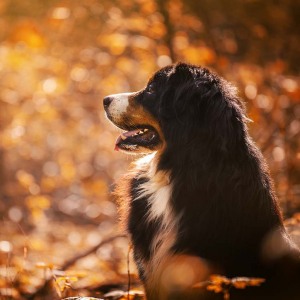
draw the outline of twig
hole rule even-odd
[[[68,260],[61,266],[61,270],[64,271],[66,270],[73,265],[79,260],[97,251],[98,249],[107,244],[110,243],[116,239],[120,238],[124,238],[127,236],[123,234],[119,234],[121,235],[116,235],[106,239],[100,242],[91,248],[83,252],[78,254],[72,258]],[[36,299],[34,298],[41,295],[42,295],[47,292],[52,280],[52,276],[51,278],[46,279],[43,285],[32,294],[26,295],[24,295],[24,297],[30,300]]]
[[[127,258],[127,264],[128,280],[128,285],[127,300],[131,299],[130,298],[131,281],[130,274],[130,252],[132,248],[132,245],[130,244],[128,249]]]
[[[106,244],[110,243],[116,239],[120,238],[124,238],[127,236],[123,234],[119,234],[121,235],[116,235],[106,239],[100,242],[91,248],[79,254],[68,260],[61,266],[61,270],[63,270],[63,271],[67,269],[73,265],[79,260],[97,251],[98,249]]]

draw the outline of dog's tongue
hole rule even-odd
[[[132,136],[138,133],[139,131],[140,133],[140,129],[135,129],[137,130],[128,131],[121,134],[117,139],[115,143],[115,147],[114,150],[117,151],[119,150],[119,144],[123,141],[127,139],[127,138]]]

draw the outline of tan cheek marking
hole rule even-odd
[[[134,96],[130,96],[132,97],[129,97],[129,104],[126,111],[126,115],[123,116],[130,125],[141,124],[147,124],[155,128],[159,135],[162,141],[164,141],[164,136],[160,127],[157,120],[148,112],[140,105],[135,102]]]

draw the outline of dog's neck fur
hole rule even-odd
[[[244,176],[243,171],[238,164],[234,164],[233,169],[224,167],[219,170],[210,169],[203,173],[203,166],[198,165],[200,160],[195,163],[192,158],[181,161],[173,161],[174,157],[169,156],[169,168],[162,169],[160,153],[151,154],[137,161],[134,168],[127,180],[127,197],[129,209],[126,222],[134,247],[134,256],[139,272],[140,277],[144,283],[149,299],[161,299],[158,293],[161,280],[165,270],[174,257],[182,254],[203,259],[209,262],[209,272],[226,275],[228,277],[242,276],[267,278],[272,271],[265,267],[261,254],[265,250],[270,258],[273,254],[275,259],[291,252],[293,247],[285,231],[275,197],[272,190],[269,176],[259,152],[254,147],[253,152],[244,163],[244,167],[252,169],[248,178]],[[263,245],[269,233],[276,240],[275,245],[280,245],[277,250],[271,247],[263,249]],[[196,181],[192,182],[188,174],[190,169],[197,170]],[[213,177],[224,190],[219,194],[214,188]],[[236,193],[235,184],[243,185],[243,196]],[[124,189],[119,195],[124,199]],[[178,164],[182,164],[182,168],[178,170]],[[220,178],[224,178],[224,182],[218,182]]]
[[[271,185],[269,175],[259,151],[253,146],[252,150],[243,161],[244,165],[239,165],[238,161],[229,163],[225,161],[217,167],[209,169],[201,164],[201,159],[193,160],[193,157],[186,157],[180,153],[181,161],[170,155],[166,157],[157,152],[146,156],[136,162],[134,168],[127,178],[126,183],[120,182],[120,202],[127,202],[128,211],[125,222],[132,241],[135,261],[137,265],[140,277],[144,284],[148,300],[165,299],[159,295],[163,289],[161,283],[169,266],[173,264],[173,260],[184,255],[190,257],[192,262],[194,258],[205,261],[207,269],[207,275],[216,273],[231,277],[243,276],[268,278],[274,273],[272,268],[267,267],[262,258],[262,252],[267,250],[267,256],[276,259],[290,254],[293,248],[283,226],[281,217]],[[277,250],[272,246],[262,247],[270,233],[276,240]],[[242,185],[243,189],[242,195],[237,192],[240,188],[235,189],[235,185]],[[247,168],[252,171],[244,173],[243,168]],[[206,280],[202,278],[198,281],[195,277],[195,282]],[[218,183],[218,189],[213,185]]]
[[[275,231],[284,236],[286,235],[281,216],[266,165],[262,156],[251,140],[247,138],[249,152],[243,151],[234,157],[201,153],[201,149],[189,152],[182,146],[182,152],[177,156],[181,158],[180,162],[173,150],[165,152],[158,166],[162,169],[170,169],[174,189],[172,201],[175,213],[190,212],[183,215],[180,222],[180,227],[184,229],[184,233],[178,237],[177,244],[172,248],[177,252],[188,251],[221,264],[227,275],[234,276],[243,274],[247,276],[256,276],[263,271],[260,265],[263,244],[268,235]],[[206,155],[206,159],[201,160],[201,154]],[[192,157],[190,153],[196,153],[198,157]],[[186,250],[185,245],[189,245],[190,249]],[[242,186],[243,194],[239,192]],[[214,160],[210,163],[210,158]]]
[[[255,152],[253,157],[249,156],[247,168],[253,168],[253,176],[249,178],[243,178],[243,171],[238,169],[237,164],[232,170],[222,166],[220,170],[207,170],[203,173],[203,166],[196,166],[200,161],[195,162],[192,158],[179,162],[175,156],[176,173],[172,167],[172,157],[169,155],[169,170],[159,168],[160,163],[158,154],[152,154],[138,161],[136,165],[135,188],[136,193],[133,198],[133,202],[145,202],[145,214],[148,224],[153,224],[155,231],[152,236],[149,257],[155,257],[156,261],[152,261],[154,267],[168,252],[177,253],[187,253],[204,257],[221,265],[226,273],[234,276],[238,273],[251,276],[258,270],[259,258],[263,241],[267,234],[275,230],[284,231],[280,213],[278,209],[275,197],[271,192],[270,181],[267,171],[263,165],[257,166],[257,162],[251,162],[259,152]],[[235,193],[234,187],[237,183],[243,185],[248,192],[241,195]],[[217,194],[214,185],[219,178],[223,178],[224,182],[217,182],[225,188],[222,194]],[[248,265],[243,260],[243,269],[239,270],[240,266],[236,262],[242,261],[247,255]],[[253,195],[254,185],[260,186],[260,194]],[[136,229],[128,228],[132,235],[136,235]],[[191,169],[196,170],[198,173],[191,177]],[[224,201],[226,205],[218,205],[218,201]],[[182,169],[177,168],[181,162]],[[248,235],[243,237],[246,229]],[[203,244],[203,240],[210,241]]]

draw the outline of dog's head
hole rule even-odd
[[[116,141],[116,148],[130,153],[142,153],[162,150],[166,147],[172,147],[176,152],[176,147],[183,147],[188,148],[214,141],[214,144],[222,150],[229,151],[229,145],[235,143],[235,140],[241,138],[245,129],[243,125],[243,110],[242,105],[235,94],[235,89],[224,80],[204,68],[183,63],[179,63],[164,68],[155,73],[145,88],[137,92],[111,95],[104,98],[104,107],[108,118],[118,127],[124,131]],[[236,132],[231,132],[236,128]]]

